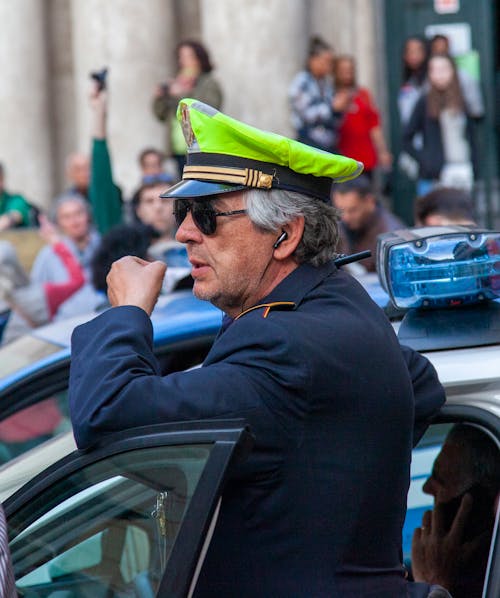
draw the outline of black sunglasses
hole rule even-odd
[[[216,217],[221,216],[229,216],[247,213],[246,209],[223,212],[218,212],[214,210],[212,203],[213,200],[175,199],[173,215],[174,214],[177,226],[180,226],[186,217],[188,212],[191,212],[193,220],[197,228],[205,235],[211,235],[215,233],[217,225]]]

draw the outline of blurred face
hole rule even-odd
[[[355,70],[353,62],[350,60],[345,59],[341,59],[336,62],[335,69],[335,78],[336,82],[339,86],[346,87],[350,87],[354,85],[355,77]]]
[[[334,204],[341,212],[341,217],[342,221],[349,230],[354,231],[362,230],[368,223],[376,208],[376,203],[373,195],[368,195],[362,198],[356,190],[345,193],[334,192]]]
[[[78,189],[85,190],[89,187],[90,173],[90,168],[89,159],[87,156],[80,154],[76,154],[71,156],[68,163],[67,172],[67,179]]]
[[[160,157],[157,153],[152,152],[144,155],[142,161],[141,166],[142,176],[154,176],[160,174],[162,171],[162,161]]]
[[[178,241],[186,244],[189,259],[192,265],[192,276],[194,280],[193,292],[198,298],[209,301],[230,315],[236,315],[245,308],[256,304],[269,290],[266,285],[272,270],[273,243],[276,239],[276,233],[262,231],[256,228],[246,214],[217,217],[217,228],[213,235],[205,235],[195,226],[191,213],[189,211],[177,230],[176,238]],[[213,206],[216,211],[229,211],[245,209],[244,194],[239,192],[219,195],[213,202]]]
[[[178,61],[180,70],[190,70],[195,72],[199,72],[201,67],[198,59],[192,47],[187,45],[185,46],[181,46],[178,51]]]
[[[447,89],[452,82],[454,75],[453,66],[448,58],[441,56],[434,56],[429,62],[429,70],[428,74],[429,80],[432,86],[441,91]]]
[[[61,204],[58,209],[56,216],[58,225],[62,233],[74,241],[79,242],[85,240],[89,234],[90,222],[88,212],[85,207],[80,201],[76,201],[68,200]]]
[[[173,214],[173,203],[171,199],[164,199],[159,196],[167,187],[164,182],[163,184],[142,190],[139,203],[136,211],[138,216],[142,223],[152,226],[155,230],[163,236],[173,236],[175,229],[175,222]]]
[[[318,54],[309,58],[309,68],[313,76],[317,78],[321,78],[333,73],[334,57],[333,53],[329,50],[324,50]]]
[[[404,61],[407,66],[412,70],[417,70],[423,63],[425,59],[425,50],[424,46],[422,42],[418,40],[408,40],[405,47],[404,56]]]
[[[423,486],[423,490],[425,493],[433,496],[436,504],[448,502],[466,491],[472,485],[473,481],[467,473],[463,463],[465,458],[462,448],[456,444],[445,442],[441,450],[434,463],[432,473]]]
[[[445,38],[438,38],[432,42],[431,47],[431,53],[434,54],[448,54],[449,50],[449,44],[447,39]]]

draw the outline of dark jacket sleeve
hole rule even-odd
[[[300,359],[290,360],[286,345],[286,334],[276,327],[260,344],[257,352],[251,342],[223,339],[215,344],[224,348],[224,357],[219,361],[197,369],[162,376],[153,349],[153,332],[150,319],[142,309],[132,306],[124,306],[110,309],[93,320],[75,329],[72,336],[69,401],[75,439],[80,448],[86,447],[101,439],[103,435],[139,426],[180,421],[237,417],[246,419],[254,431],[262,438],[283,439],[283,431],[288,424],[290,395],[282,391],[286,379],[292,388],[305,390],[310,379]],[[273,371],[266,371],[266,364],[259,360],[259,354],[266,357],[265,362],[273,364]],[[242,335],[244,340],[247,332],[244,327]],[[298,437],[294,429],[290,436]]]
[[[438,378],[437,372],[429,360],[412,349],[402,345],[403,355],[410,373],[412,381],[414,394],[414,419],[413,446],[416,446],[439,411],[445,400],[445,391]]]

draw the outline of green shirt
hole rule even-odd
[[[30,207],[26,200],[21,195],[13,194],[4,191],[0,193],[0,216],[14,211],[20,213],[22,217],[22,220],[19,226],[29,226],[30,222]]]

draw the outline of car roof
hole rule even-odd
[[[222,312],[208,302],[199,300],[192,295],[191,291],[179,291],[160,298],[151,317],[153,325],[155,347],[191,338],[194,332],[197,336],[210,335],[215,335],[220,327]],[[6,393],[11,386],[17,384],[25,378],[56,364],[69,360],[70,354],[71,335],[75,327],[88,321],[98,314],[92,312],[37,328],[9,344],[0,348],[0,363],[8,361],[7,355],[14,351],[18,353],[17,347],[24,347],[23,343],[40,344],[46,344],[48,348],[44,351],[38,351],[42,356],[28,363],[24,363],[19,367],[0,377],[0,396]]]

